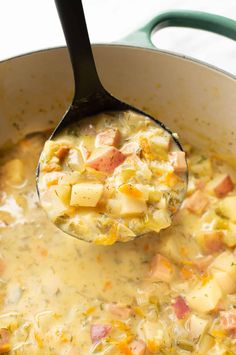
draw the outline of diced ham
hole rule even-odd
[[[90,331],[90,335],[92,342],[92,343],[96,343],[107,336],[111,330],[113,328],[109,325],[101,324],[93,324],[95,325],[91,325]]]
[[[195,192],[188,198],[184,201],[183,208],[189,209],[188,210],[192,213],[198,215],[202,215],[205,211],[207,208],[209,204],[209,200],[207,196],[202,192],[199,190],[198,190]]]
[[[236,329],[232,329],[229,331],[229,335],[232,340],[233,338],[232,342],[235,346],[236,336]]]
[[[130,156],[128,155],[136,154],[138,152],[139,148],[139,144],[136,142],[128,142],[127,144],[126,142],[120,150],[125,156]]]
[[[158,254],[152,259],[150,267],[151,266],[150,274],[151,278],[155,279],[156,280],[163,281],[169,283],[171,280],[173,276],[174,271],[173,266],[169,260],[161,255],[162,254]]]
[[[225,245],[223,239],[224,235],[222,231],[207,231],[209,232],[205,232],[203,237],[204,249],[207,253],[212,253],[220,251],[220,250],[224,249]]]
[[[70,146],[66,145],[61,145],[58,149],[55,155],[61,160],[63,160],[67,155],[70,149]]]
[[[208,255],[206,256],[200,257],[195,259],[195,260],[192,261],[193,266],[194,266],[201,272],[205,272],[205,271],[207,268],[211,263],[213,259],[213,257],[212,255]]]
[[[132,353],[132,355],[145,355],[146,351],[146,344],[141,340],[133,340],[129,345],[129,347]]]
[[[110,173],[112,173],[116,167],[123,163],[126,157],[117,149],[114,147],[100,147],[102,148],[97,148],[91,155],[89,159],[87,160],[86,164],[92,168],[96,169],[96,170],[105,172]]]
[[[185,300],[182,296],[179,296],[172,300],[172,306],[176,315],[177,318],[180,319],[184,319],[185,317],[189,312],[190,311],[188,306]]]
[[[97,135],[95,141],[95,147],[96,147],[105,146],[103,145],[118,147],[120,143],[121,136],[120,131],[116,128],[108,128],[104,130]]]
[[[134,313],[131,307],[121,305],[114,303],[110,303],[105,305],[104,309],[115,315],[124,319],[126,319],[133,315]]]
[[[10,341],[10,337],[11,335],[8,329],[4,328],[0,328],[0,354],[7,353],[11,350]]]
[[[215,195],[220,198],[224,197],[230,192],[234,189],[234,185],[229,175],[227,174],[226,174],[219,180],[217,184],[214,188]]]
[[[204,181],[200,180],[199,180],[195,182],[196,189],[201,190],[203,190],[206,184]]]
[[[181,173],[186,172],[187,168],[186,160],[185,156],[185,152],[181,151],[175,151],[170,153],[170,159],[171,159],[174,170],[177,173]]]
[[[229,330],[236,329],[236,311],[234,310],[230,311],[224,311],[220,312],[220,321],[221,325],[225,330]]]

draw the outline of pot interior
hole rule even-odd
[[[236,81],[226,74],[208,66],[164,52],[117,45],[96,45],[93,47],[98,71],[105,88],[116,96],[140,108],[158,118],[184,138],[195,144],[210,146],[230,155],[236,148],[236,142],[234,138],[236,124],[234,107],[236,100]],[[65,111],[72,98],[73,90],[73,79],[68,54],[66,48],[57,48],[30,54],[5,61],[0,64],[0,114],[1,124],[0,139],[2,143],[18,139],[28,133],[54,127]]]

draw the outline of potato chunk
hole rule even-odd
[[[204,332],[205,331],[208,324],[208,320],[201,318],[193,314],[192,314],[189,319],[187,323],[187,327],[189,331],[191,339],[198,339]]]
[[[150,139],[150,143],[151,149],[153,149],[155,151],[159,151],[161,149],[168,151],[170,147],[171,139],[170,135],[160,136],[156,135]]]
[[[212,177],[213,171],[211,160],[203,156],[200,156],[196,155],[198,156],[193,156],[191,160],[190,158],[190,168],[192,172],[193,173],[198,176],[205,177],[209,180]]]
[[[67,185],[57,185],[53,187],[53,188],[56,194],[65,205],[69,205],[71,192],[71,186]]]
[[[208,312],[214,309],[222,296],[222,293],[220,288],[217,282],[213,279],[212,279],[204,285],[199,287],[195,289],[186,296],[189,306],[193,309],[198,312]]]
[[[94,183],[80,183],[72,186],[72,190],[70,204],[72,206],[94,207],[96,206],[102,195],[103,191],[103,186],[102,184]]]
[[[126,142],[120,150],[125,156],[128,156],[133,154],[137,154],[137,153],[140,148],[138,143],[136,142],[128,142],[127,144]]]
[[[85,167],[84,164],[84,160],[80,151],[81,150],[74,149],[70,149],[67,159],[67,163],[69,167],[73,170],[81,172],[84,171]]]
[[[236,278],[236,256],[232,253],[228,251],[225,251],[216,257],[214,261],[212,263],[211,262],[210,269],[214,269],[222,271],[227,273],[235,278]]]
[[[139,215],[145,213],[147,209],[147,205],[146,205],[145,201],[134,198],[129,197],[123,194],[120,194],[121,206],[121,208],[120,215],[124,217],[126,216]]]
[[[24,167],[23,162],[19,159],[12,159],[5,163],[2,168],[3,174],[4,176],[5,174],[6,183],[10,185],[18,185],[22,183],[23,183],[25,177],[24,174]]]
[[[224,236],[224,243],[229,247],[235,247],[236,245],[236,224],[234,223],[229,222],[227,231],[225,231]]]
[[[220,202],[219,207],[220,211],[225,217],[229,218],[232,222],[236,222],[236,196],[235,196],[226,197],[226,198]]]
[[[51,187],[50,189],[45,192],[41,194],[41,201],[42,205],[45,209],[50,219],[54,222],[61,216],[65,214],[68,210],[68,206],[66,206],[55,192],[54,187]]]
[[[233,277],[226,272],[218,270],[213,270],[213,272],[212,273],[214,278],[220,287],[222,291],[222,293],[226,295],[234,293],[236,290],[236,283]]]
[[[117,232],[119,233],[120,237],[121,240],[125,240],[127,238],[135,237],[135,233],[134,235],[133,231],[123,224],[119,223],[117,227]]]
[[[103,146],[106,145],[111,146],[118,147],[121,137],[120,131],[116,128],[108,128],[104,130],[97,135],[95,141],[95,147]]]

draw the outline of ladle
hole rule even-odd
[[[98,76],[91,47],[81,0],[55,0],[56,5],[64,32],[70,56],[74,78],[74,97],[72,102],[64,116],[55,129],[50,138],[54,139],[64,128],[73,123],[78,122],[87,117],[106,111],[119,111],[130,110],[146,116],[153,120],[156,124],[160,126],[171,135],[179,150],[183,150],[175,134],[161,122],[142,111],[116,98],[103,87]],[[37,180],[38,182],[40,171],[40,162],[37,169]],[[186,184],[187,182],[187,173],[186,175]],[[39,196],[40,193],[37,186]]]

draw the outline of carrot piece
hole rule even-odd
[[[42,171],[46,172],[61,171],[62,168],[61,168],[59,164],[51,162],[52,163],[44,164],[42,167]]]
[[[130,184],[124,184],[120,186],[119,189],[120,192],[125,194],[131,197],[136,198],[141,198],[142,196],[142,192],[134,186]]]
[[[185,266],[181,268],[180,271],[180,275],[184,280],[188,280],[192,278],[193,276],[193,271],[189,268],[188,268]]]

